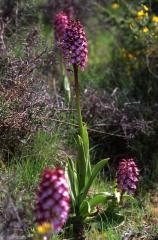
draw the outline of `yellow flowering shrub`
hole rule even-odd
[[[158,17],[154,11],[152,11],[152,5],[142,4],[138,5],[138,2],[134,1],[123,1],[119,0],[119,10],[117,13],[112,12],[112,18],[114,18],[114,13],[116,18],[117,28],[115,25],[115,33],[119,35],[117,44],[119,43],[120,48],[117,54],[119,60],[116,62],[119,66],[119,72],[122,68],[121,84],[124,84],[123,78],[128,80],[129,85],[126,84],[128,87],[133,84],[133,76],[140,72],[140,69],[146,68],[147,54],[148,50],[152,44],[152,46],[157,44],[158,30]],[[143,91],[147,91],[146,95],[148,95],[148,91],[147,89]],[[146,87],[149,85],[147,83]],[[118,32],[117,30],[118,27]]]

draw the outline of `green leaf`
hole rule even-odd
[[[112,194],[108,192],[101,192],[93,196],[93,198],[89,199],[89,203],[91,208],[94,208],[96,205],[101,204],[105,204],[107,200],[112,198],[114,197],[113,194]]]
[[[86,125],[84,125],[82,131],[83,136],[82,137],[84,149],[85,154],[86,166],[86,180],[88,180],[90,178],[91,174],[91,165],[90,161],[89,146],[89,138],[87,129]]]
[[[78,138],[77,144],[78,148],[78,158],[76,163],[77,167],[77,173],[79,188],[80,193],[81,191],[85,185],[86,171],[86,159],[84,149],[82,138],[79,135]]]
[[[68,173],[69,181],[70,189],[70,193],[72,201],[73,206],[75,207],[77,199],[78,193],[78,182],[76,170],[74,162],[69,158],[68,161]]]
[[[77,170],[79,186],[80,191],[82,191],[85,186],[89,180],[91,176],[91,165],[90,161],[89,146],[89,141],[88,134],[86,126],[82,126],[82,136],[78,136],[77,147],[78,145],[78,155],[77,166]]]
[[[107,163],[109,159],[109,158],[102,160],[95,165],[92,171],[92,174],[88,182],[85,187],[84,186],[83,192],[80,197],[79,201],[81,204],[84,199],[85,199],[90,188],[97,175]]]
[[[83,218],[89,215],[90,215],[91,211],[91,208],[89,202],[86,200],[84,200],[80,206],[79,213],[81,214],[79,215],[83,217]]]

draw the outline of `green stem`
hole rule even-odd
[[[82,116],[81,112],[80,101],[80,90],[78,76],[78,67],[75,63],[73,66],[74,72],[74,78],[75,86],[76,102],[76,107],[78,115],[78,119],[79,127],[80,135],[82,138],[83,134],[83,129],[82,131],[83,127]]]

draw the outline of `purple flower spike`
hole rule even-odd
[[[133,159],[122,159],[122,160],[119,164],[118,170],[117,173],[117,186],[120,191],[124,193],[125,192],[126,192],[130,195],[134,194],[134,193],[136,189],[138,180],[139,172],[139,171],[136,164]]]
[[[36,216],[36,221],[38,224],[38,226],[43,226],[46,224],[50,224],[55,233],[59,233],[61,230],[68,217],[69,210],[70,206],[70,198],[68,189],[68,185],[62,169],[58,167],[59,168],[57,168],[53,170],[49,169],[45,169],[39,187],[39,191],[37,197],[35,212]]]
[[[86,36],[83,27],[79,21],[76,21],[70,20],[66,29],[64,36],[63,35],[62,47],[64,58],[69,66],[75,64],[78,66],[80,66],[81,70],[84,70],[87,64],[88,58],[88,46]]]
[[[65,32],[66,27],[67,28],[69,20],[68,16],[63,12],[59,12],[59,13],[55,15],[54,20],[55,36],[56,41],[59,41],[63,39],[63,36]]]

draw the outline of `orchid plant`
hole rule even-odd
[[[90,197],[88,193],[98,174],[104,167],[107,163],[109,159],[107,158],[100,161],[93,167],[90,160],[89,139],[86,125],[83,123],[82,118],[80,103],[80,91],[78,75],[79,66],[83,72],[85,68],[87,63],[88,57],[88,46],[86,36],[83,27],[79,21],[69,21],[68,27],[66,29],[64,34],[62,47],[64,59],[66,60],[66,63],[69,68],[73,65],[74,81],[76,100],[76,107],[78,116],[79,134],[77,137],[77,147],[78,153],[76,162],[69,158],[68,161],[68,175],[70,187],[71,202],[72,206],[72,211],[73,215],[72,220],[74,228],[73,228],[75,239],[83,239],[84,223],[87,219],[96,215],[97,211],[96,206],[99,204],[104,204],[108,197],[113,197],[111,193],[103,192],[97,193]]]

